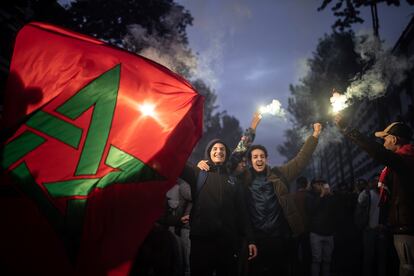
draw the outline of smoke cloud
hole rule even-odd
[[[262,106],[259,108],[259,112],[261,115],[268,114],[281,118],[286,119],[286,113],[284,109],[282,108],[281,104],[278,100],[274,99],[273,99],[271,103],[267,105],[263,106]]]
[[[361,60],[368,64],[373,63],[366,71],[359,75],[355,76],[345,93],[348,100],[366,98],[372,100],[384,96],[387,88],[391,85],[400,85],[407,77],[407,73],[413,66],[413,58],[408,59],[404,57],[392,55],[391,50],[382,50],[380,41],[372,36],[365,35],[356,37],[358,38],[355,48],[355,51],[360,55]]]
[[[216,31],[214,34],[210,34],[207,47],[199,54],[198,53],[197,58],[198,62],[192,73],[195,79],[202,79],[212,87],[216,87],[220,85],[219,81],[218,74],[222,73],[223,67],[224,67],[222,63],[223,59],[223,47],[224,33]]]
[[[329,123],[324,123],[323,126],[322,131],[319,137],[318,145],[315,151],[315,155],[319,155],[327,149],[328,147],[332,147],[332,143],[337,144],[342,142],[344,138],[342,134],[339,132],[338,128],[334,126]],[[300,138],[302,143],[308,138],[311,134],[313,130],[313,126],[309,126],[311,127],[304,127],[297,129],[297,132]]]
[[[163,18],[162,23],[166,25],[166,29],[173,31],[167,36],[162,36],[153,30],[149,33],[142,25],[135,24],[128,26],[128,33],[123,39],[124,47],[130,51],[137,53],[143,56],[163,65],[169,69],[191,80],[201,79],[213,87],[219,85],[217,74],[223,67],[221,63],[222,58],[224,33],[215,32],[208,41],[209,45],[201,55],[193,53],[186,43],[181,40],[182,36],[178,31],[178,25],[181,21],[183,14],[179,8],[175,7]]]
[[[182,41],[183,37],[178,31],[182,16],[184,15],[182,11],[179,7],[173,7],[167,15],[162,18],[162,22],[171,33],[162,36],[154,30],[150,33],[143,27],[137,24],[128,25],[128,34],[123,38],[124,47],[130,51],[135,52],[145,57],[155,61],[165,66],[171,70],[186,77],[194,75],[197,67],[197,61],[196,57],[184,41]]]

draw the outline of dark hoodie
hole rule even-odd
[[[207,146],[205,152],[205,157],[209,164],[210,170],[206,172],[207,176],[204,184],[198,192],[195,188],[200,171],[197,167],[186,166],[181,176],[186,181],[192,186],[193,206],[190,216],[190,236],[192,239],[201,238],[213,238],[220,237],[231,238],[235,237],[239,230],[245,228],[239,223],[248,217],[240,218],[240,214],[245,213],[240,211],[240,206],[242,198],[233,180],[230,176],[231,167],[235,167],[229,161],[230,155],[230,150],[224,142],[218,139],[213,139]],[[210,158],[210,152],[214,144],[221,143],[226,147],[226,158],[224,164],[220,165],[214,165]]]

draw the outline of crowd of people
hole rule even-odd
[[[318,123],[313,124],[313,131],[295,157],[283,165],[274,167],[269,166],[267,149],[261,145],[254,145],[255,130],[261,119],[260,114],[255,114],[250,127],[246,130],[237,146],[232,152],[221,139],[212,140],[206,148],[205,158],[196,165],[186,165],[178,182],[166,195],[166,212],[158,221],[140,249],[133,272],[134,275],[251,275],[255,276],[268,275],[413,275],[414,237],[413,188],[412,181],[414,174],[414,150],[410,142],[412,131],[406,124],[397,122],[374,134],[385,141],[383,145],[369,139],[348,124],[345,118],[338,115],[334,120],[342,133],[378,161],[386,166],[377,176],[369,180],[359,179],[333,187],[324,179],[309,180],[300,174],[308,163],[317,145],[322,126]],[[296,183],[296,188],[291,187],[289,183]]]

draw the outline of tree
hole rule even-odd
[[[285,140],[283,144],[278,146],[277,149],[280,154],[286,157],[286,160],[291,160],[296,154],[300,149],[303,143],[303,139],[300,134],[300,130],[297,128],[291,128],[293,129],[288,129],[284,134]]]
[[[388,5],[392,5],[399,6],[401,1],[399,0],[336,0],[336,3],[331,9],[338,18],[332,26],[334,30],[338,29],[343,32],[346,29],[350,29],[352,24],[358,23],[362,23],[365,21],[359,16],[360,12],[359,9],[363,6],[370,6],[373,28],[373,32],[374,36],[379,37],[379,22],[377,8],[377,4],[381,3],[385,3]],[[321,5],[318,9],[319,12],[324,9],[334,1],[331,0],[323,0]],[[414,4],[414,0],[406,0],[410,5]]]
[[[192,24],[193,17],[184,7],[170,0],[88,0],[80,0],[73,3],[69,10],[74,18],[72,27],[79,31],[102,39],[110,43],[149,58],[167,67],[188,79],[191,79],[193,70],[197,64],[196,56],[192,52],[188,45],[186,27]],[[203,136],[198,145],[195,149],[191,159],[197,161],[203,158],[204,147],[211,139],[219,137],[231,146],[236,144],[241,135],[241,130],[237,119],[227,114],[226,111],[216,112],[217,107],[215,104],[217,96],[211,88],[201,79],[195,79],[191,83],[197,91],[205,97],[204,112],[204,125]]]
[[[226,111],[220,112],[215,112],[218,107],[215,103],[217,96],[212,89],[201,80],[199,79],[192,83],[196,90],[205,97],[204,112],[204,123],[203,136],[194,150],[190,160],[195,163],[202,159],[205,159],[204,152],[206,146],[212,139],[219,138],[223,140],[230,148],[235,148],[235,147],[241,136],[242,132],[238,121],[235,117],[228,115]]]
[[[329,100],[332,95],[332,89],[335,88],[341,91],[345,91],[351,80],[357,73],[361,71],[362,65],[358,55],[354,50],[355,35],[351,32],[343,32],[337,33],[335,32],[329,35],[325,35],[319,42],[313,56],[307,61],[309,68],[308,73],[301,79],[299,84],[290,86],[291,95],[288,101],[288,111],[292,116],[293,128],[286,131],[285,134],[286,142],[277,148],[281,155],[285,156],[287,160],[291,159],[293,155],[297,153],[305,135],[302,134],[302,129],[307,128],[314,122],[326,122],[331,120],[330,107],[330,102]]]
[[[329,98],[331,97],[333,87],[344,92],[350,81],[357,73],[361,71],[362,66],[358,56],[354,49],[355,35],[351,32],[342,32],[340,33],[333,33],[330,35],[325,35],[319,42],[312,58],[307,61],[309,68],[308,73],[304,78],[300,80],[300,84],[290,86],[291,96],[288,101],[288,110],[293,116],[294,124],[299,127],[307,126],[316,121],[328,121],[330,117],[330,105]]]
[[[189,12],[182,6],[170,0],[129,0],[125,1],[121,0],[81,0],[73,2],[69,10],[72,15],[75,24],[74,26],[77,30],[87,34],[95,36],[107,41],[119,43],[128,33],[128,26],[135,24],[142,26],[148,33],[166,37],[179,34],[181,42],[187,45],[186,27],[192,24],[193,19]],[[176,16],[177,24],[171,29],[171,23],[167,17],[172,10]]]
[[[172,70],[185,77],[190,77],[190,72],[196,64],[196,58],[188,46],[188,41],[186,31],[186,27],[192,24],[193,19],[190,13],[182,6],[170,0],[154,0],[150,1],[142,0],[131,0],[127,1],[119,0],[80,0],[72,4],[69,10],[73,17],[73,24],[71,27],[80,32],[97,37],[107,42],[144,56],[162,64]]]

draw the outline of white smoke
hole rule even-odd
[[[327,148],[332,147],[332,144],[339,144],[343,142],[344,136],[339,132],[338,128],[330,124],[325,124],[320,135],[318,143],[318,146],[316,150],[317,153],[325,151]]]
[[[208,44],[202,52],[197,55],[198,62],[192,73],[195,79],[201,79],[213,87],[217,87],[220,83],[219,84],[218,74],[222,73],[222,68],[224,67],[222,63],[223,57],[223,45],[224,33],[217,32],[209,36]]]
[[[355,51],[359,56],[362,61],[367,62],[371,61],[372,59],[376,59],[380,56],[383,51],[381,45],[381,41],[374,36],[369,30],[361,30],[356,36],[356,42],[354,48]]]
[[[413,58],[409,59],[401,56],[396,56],[392,54],[390,50],[382,50],[380,43],[376,38],[372,36],[359,36],[354,50],[359,54],[360,58],[365,62],[374,62],[363,74],[355,76],[353,80],[347,89],[345,95],[348,100],[365,98],[372,100],[384,96],[387,88],[391,85],[399,85],[407,78],[407,74],[413,66]]]
[[[128,33],[123,40],[125,45],[128,50],[139,53],[141,55],[165,66],[174,72],[188,76],[194,74],[197,66],[197,60],[195,56],[185,43],[181,40],[182,36],[178,32],[178,25],[181,21],[183,13],[179,7],[174,6],[167,15],[162,18],[162,22],[166,27],[166,29],[173,31],[172,33],[167,36],[158,34],[154,29],[151,34],[144,28],[137,24],[128,25]],[[184,69],[189,70],[188,72],[183,72]]]
[[[332,147],[332,144],[339,144],[343,141],[344,137],[339,131],[338,128],[328,123],[324,123],[321,125],[323,125],[321,133],[318,139],[318,145],[315,151],[315,154],[318,155],[325,151],[328,147]],[[313,126],[309,126],[311,127],[303,127],[296,130],[300,138],[302,143],[312,134],[313,130]]]
[[[260,115],[268,114],[281,118],[286,119],[286,113],[284,109],[282,108],[281,104],[278,100],[274,99],[273,99],[271,103],[267,105],[259,107],[259,111]]]

